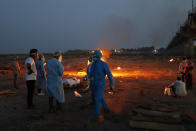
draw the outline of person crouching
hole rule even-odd
[[[174,96],[177,97],[183,97],[187,95],[186,87],[185,84],[186,83],[181,80],[181,77],[177,77],[177,80],[168,86],[168,88],[171,88],[173,93],[174,93]]]

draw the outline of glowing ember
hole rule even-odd
[[[175,60],[173,58],[169,60],[169,62],[173,62]]]
[[[86,72],[78,72],[77,75],[81,76],[85,76],[86,74]]]
[[[82,72],[81,70],[81,72],[71,71],[64,71],[64,76],[69,76],[82,77],[86,76],[86,72]]]
[[[122,67],[117,67],[117,70],[120,70],[121,68]]]
[[[108,92],[108,94],[113,95],[115,93],[111,92]]]

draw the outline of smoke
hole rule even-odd
[[[146,1],[140,0],[136,1],[130,1],[127,3],[126,10],[121,9],[124,14],[118,15],[111,15],[106,18],[105,22],[99,30],[100,34],[100,40],[104,39],[106,41],[110,41],[107,43],[114,43],[116,48],[135,48],[143,46],[155,46],[156,48],[165,47],[167,46],[172,38],[179,29],[181,24],[182,26],[187,19],[187,15],[190,8],[190,1],[178,0],[171,1],[151,0]],[[127,8],[128,5],[131,8]],[[108,49],[108,44],[107,47]]]
[[[103,48],[108,49],[112,49],[116,48],[116,44],[109,40],[100,40],[96,45],[96,49],[102,49],[100,48],[105,49]]]
[[[99,45],[101,45],[102,48],[118,48],[127,47],[127,45],[131,44],[131,39],[133,38],[132,33],[133,31],[134,33],[134,26],[130,19],[125,17],[113,15],[109,17],[108,18],[103,26],[99,32],[100,32],[100,39],[104,39],[104,41],[99,42],[98,46]]]
[[[0,0],[0,15],[1,19],[0,24],[0,42],[2,45],[0,53],[26,53],[31,48],[37,48],[43,52],[49,52],[60,48],[64,51],[71,49],[95,49],[96,47],[109,48],[107,49],[116,48],[135,48],[145,46],[166,47],[176,32],[185,21],[187,17],[187,13],[191,8],[191,0],[106,0],[82,0],[84,1],[72,0],[68,1],[60,0],[56,1],[52,0],[35,0],[28,2],[25,0]]]
[[[185,12],[181,10],[175,6],[171,7],[166,9],[167,10],[162,10],[159,17],[157,17],[157,21],[156,19],[153,27],[152,25],[152,29],[149,31],[147,36],[154,46],[159,47],[167,46],[172,38],[173,37],[174,37],[176,33],[180,28],[180,26],[184,24],[187,18],[188,12]]]

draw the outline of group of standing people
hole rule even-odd
[[[62,112],[62,104],[65,100],[64,95],[63,83],[62,78],[64,70],[64,68],[62,64],[62,55],[60,51],[55,52],[52,59],[49,59],[45,64],[45,59],[43,55],[39,55],[39,53],[37,49],[31,49],[29,53],[29,57],[25,60],[25,75],[27,90],[27,107],[28,109],[32,109],[34,108],[34,104],[33,100],[36,83],[37,81],[38,93],[39,94],[43,94],[43,91],[47,93],[49,97],[49,112],[56,112],[54,111]],[[91,92],[93,104],[94,106],[94,112],[91,118],[93,120],[98,120],[100,119],[101,107],[103,105],[104,112],[106,113],[110,112],[109,108],[106,101],[104,97],[105,85],[105,80],[106,74],[108,78],[110,83],[110,89],[113,90],[114,88],[114,80],[111,72],[106,62],[105,62],[101,60],[102,54],[100,50],[96,50],[90,58],[90,62],[91,62],[87,68],[87,75]],[[15,63],[16,67],[15,72],[20,72],[19,65],[19,63]],[[57,106],[58,107],[54,108],[53,103],[54,98],[56,101]],[[14,78],[17,79],[17,75],[14,75]]]
[[[37,81],[38,91],[38,93],[43,93],[40,91],[44,91],[48,93],[49,99],[49,110],[50,112],[54,111],[53,100],[53,98],[55,98],[57,103],[57,111],[62,111],[62,108],[61,103],[65,102],[64,101],[64,93],[62,79],[63,74],[64,70],[63,66],[61,62],[62,60],[62,56],[61,52],[58,51],[53,54],[54,58],[51,59],[46,62],[48,63],[45,63],[45,59],[43,55],[39,55],[39,53],[37,49],[31,49],[29,55],[29,56],[25,61],[25,75],[27,90],[27,108],[30,109],[34,108],[33,98],[34,94],[35,86],[36,81]]]
[[[179,65],[179,72],[181,75],[181,79],[184,83],[185,81],[186,89],[187,91],[192,89],[193,87],[192,82],[193,76],[192,71],[193,73],[193,69],[194,67],[193,62],[192,62],[190,57],[184,58],[186,57],[182,58],[182,60]]]

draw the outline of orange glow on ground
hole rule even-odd
[[[117,67],[117,70],[120,70],[121,68],[122,67]]]
[[[64,71],[64,75],[67,76],[73,76],[78,77],[82,77],[86,76],[86,72],[82,72],[81,70],[81,72],[73,71]]]
[[[166,70],[161,70],[156,68],[152,68],[148,70],[146,70],[135,68],[130,68],[120,67],[119,65],[116,67],[110,68],[112,73],[114,77],[121,77],[128,78],[141,79],[139,78],[146,79],[159,79],[159,78],[172,76],[172,72],[170,72]],[[87,75],[86,73],[86,69],[85,68],[79,71],[80,72],[72,70],[66,71],[64,73],[65,76],[76,77],[83,77]],[[110,58],[111,52],[112,54],[111,50],[103,49],[98,48],[101,50],[102,54],[102,56],[101,60],[107,62],[107,59]],[[90,63],[88,60],[87,65],[91,64]],[[169,60],[172,61],[173,61],[173,59]]]
[[[164,76],[167,77],[171,76],[171,72],[167,72],[167,73],[163,71],[159,70],[146,71],[136,70],[132,71],[128,69],[128,70],[123,69],[125,70],[120,69],[122,70],[113,69],[115,70],[111,70],[111,71],[113,75],[113,76],[119,78],[117,77],[132,78],[137,79],[141,78],[148,79],[158,79]],[[66,76],[82,77],[86,76],[86,72],[82,71],[79,72],[75,71],[65,71],[64,74]]]

